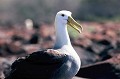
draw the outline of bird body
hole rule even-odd
[[[75,75],[76,73],[77,75],[78,70],[79,72],[80,66],[81,64],[80,59],[76,52],[75,51],[72,46],[68,46],[67,45],[63,46],[61,49],[57,49],[57,51],[61,52],[61,54],[65,54],[67,57],[67,61],[65,62],[64,63],[61,67],[59,72],[58,70],[59,73],[62,73],[62,76],[57,79],[72,79]],[[60,75],[57,73],[56,73],[56,75]],[[68,48],[69,48],[69,49],[68,50]],[[70,52],[71,52],[71,53],[70,54]]]
[[[21,58],[15,61],[12,66],[12,70],[10,74],[6,79],[71,79],[76,75],[80,68],[81,62],[79,57],[72,46],[70,40],[67,30],[67,25],[71,26],[79,32],[81,32],[82,28],[71,16],[71,12],[69,11],[65,11],[65,10],[57,13],[55,20],[56,38],[56,40],[54,48],[52,49],[41,50],[33,53],[23,58]],[[80,27],[81,29],[80,31],[77,27]]]

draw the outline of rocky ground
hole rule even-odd
[[[95,72],[100,71],[95,69],[100,69],[96,63],[102,62],[99,64],[101,68],[104,67],[111,67],[111,65],[112,65],[112,71],[114,71],[113,73],[118,75],[114,75],[116,76],[112,78],[111,79],[119,79],[120,77],[120,62],[119,58],[120,50],[120,23],[107,22],[103,23],[91,22],[82,22],[81,25],[83,26],[84,30],[81,35],[77,35],[77,37],[74,37],[74,33],[73,33],[70,35],[72,43],[72,44],[80,57],[82,61],[82,65],[81,72],[76,76],[94,79],[110,79],[110,78],[108,77],[102,77],[108,73],[99,73],[98,74],[102,74],[100,78],[96,78],[99,76],[96,76],[97,74],[93,73],[94,77],[89,76],[89,73],[85,72],[88,71],[89,67],[92,67],[91,72],[95,70],[94,69],[97,71]],[[34,51],[42,49],[50,48],[54,45],[55,37],[55,33],[54,26],[49,24],[45,24],[43,23],[40,25],[34,25],[34,27],[30,29],[31,28],[26,27],[23,25],[14,25],[0,26],[0,79],[2,79],[9,74],[10,66],[15,59],[19,57],[24,56],[33,52]],[[113,63],[109,65],[105,66],[101,65],[101,63],[105,62],[106,65],[106,63],[111,63],[111,62],[113,60],[115,60],[116,64],[113,64]],[[81,75],[83,70],[86,75]],[[115,59],[115,56],[119,56],[117,57]],[[108,62],[108,60],[111,60],[110,62]],[[80,79],[76,77],[75,79]],[[110,71],[108,70],[107,70],[108,72]],[[116,66],[117,64],[117,68]]]

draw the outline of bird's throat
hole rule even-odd
[[[56,40],[54,48],[60,48],[64,46],[65,45],[71,45],[70,39],[68,33],[67,29],[67,25],[65,24],[59,23],[57,23],[55,24],[56,28],[55,26],[56,32]]]

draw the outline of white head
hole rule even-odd
[[[68,25],[74,28],[75,30],[77,30],[78,32],[81,32],[83,29],[82,26],[78,23],[72,18],[71,14],[73,14],[70,11],[63,10],[58,12],[58,13],[56,14],[55,22],[56,24],[62,24],[64,26],[64,25]],[[80,27],[78,28],[78,27]],[[79,29],[79,28],[81,28]]]
[[[68,16],[71,16],[72,13],[70,11],[62,10],[63,11],[59,11],[56,15],[56,19],[55,17],[56,22],[61,22],[59,23],[67,24]]]

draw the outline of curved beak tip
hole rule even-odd
[[[67,24],[72,27],[80,33],[83,31],[83,27],[78,23],[70,16],[68,18],[68,23]],[[80,29],[79,30],[79,28],[80,28]]]

